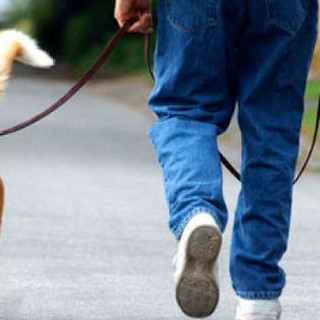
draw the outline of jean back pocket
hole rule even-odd
[[[172,25],[185,32],[194,32],[199,31],[207,27],[213,26],[217,24],[218,20],[218,5],[220,0],[163,0],[165,2],[167,18],[171,23]]]
[[[299,30],[303,22],[306,17],[306,11],[303,5],[303,0],[266,0],[267,5],[268,17],[268,22],[289,33],[294,34]]]

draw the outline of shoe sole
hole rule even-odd
[[[189,237],[186,249],[186,262],[176,288],[176,300],[183,312],[187,315],[193,317],[206,317],[213,313],[218,304],[219,298],[219,289],[217,281],[214,277],[213,270],[214,265],[218,257],[221,248],[222,238],[220,231],[216,228],[211,226],[202,226],[195,229]]]

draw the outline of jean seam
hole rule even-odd
[[[241,297],[242,298],[251,300],[256,299],[262,299],[267,300],[276,299],[280,297],[282,292],[280,291],[236,291],[237,296]]]
[[[288,21],[284,21],[275,15],[275,12],[272,6],[274,0],[266,0],[267,10],[268,19],[269,23],[277,27],[278,27],[292,35],[295,35],[301,25],[305,19],[307,15],[307,13],[305,8],[303,8],[303,12],[301,12],[301,14],[300,23],[295,23],[295,25],[291,23]]]
[[[176,19],[172,17],[169,13],[170,3],[169,5],[168,0],[165,0],[166,16],[167,20],[176,28],[181,31],[188,33],[193,33],[201,31],[207,29],[205,28],[213,27],[218,25],[218,5],[213,5],[211,1],[209,4],[211,11],[216,10],[216,11],[215,15],[209,16],[208,17],[207,22],[205,22],[198,26],[190,26],[190,27],[183,25]]]
[[[217,213],[212,210],[205,207],[197,207],[189,211],[189,212],[185,217],[177,228],[173,228],[173,232],[177,239],[180,240],[181,237],[184,229],[185,227],[191,219],[195,216],[200,213],[207,213],[211,215],[214,219],[218,226],[222,233],[224,229],[220,220],[217,214]]]

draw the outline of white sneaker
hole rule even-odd
[[[217,270],[217,260],[220,250],[222,242],[222,235],[218,226],[210,214],[204,213],[199,213],[189,221],[183,232],[178,248],[176,259],[175,283],[176,295],[176,300],[183,312],[189,316],[196,317],[205,317],[213,313],[218,304],[219,296],[219,289],[217,280],[217,276],[213,269]]]
[[[281,306],[279,300],[249,300],[238,297],[238,303],[237,307],[236,320],[279,320],[281,315]]]

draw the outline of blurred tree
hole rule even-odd
[[[117,25],[113,17],[114,5],[114,1],[106,0],[26,0],[22,1],[25,5],[21,6],[21,0],[12,0],[15,4],[11,14],[11,24],[21,25],[21,20],[29,19],[30,28],[33,34],[43,48],[47,50],[57,58],[66,60],[80,71],[86,68],[100,51],[111,35],[117,29]],[[109,65],[128,71],[140,69],[143,67],[143,59],[141,35],[127,35],[125,40],[119,47],[113,56]]]
[[[111,31],[117,27],[113,18],[113,8],[114,2],[109,0],[31,0],[29,10],[30,14],[30,18],[33,22],[35,36],[39,41],[43,45],[54,54],[59,54],[63,52],[64,45],[69,44],[70,47],[74,42],[76,50],[81,45],[82,50],[86,50],[90,47],[92,43],[98,43],[102,40],[104,32]]]

